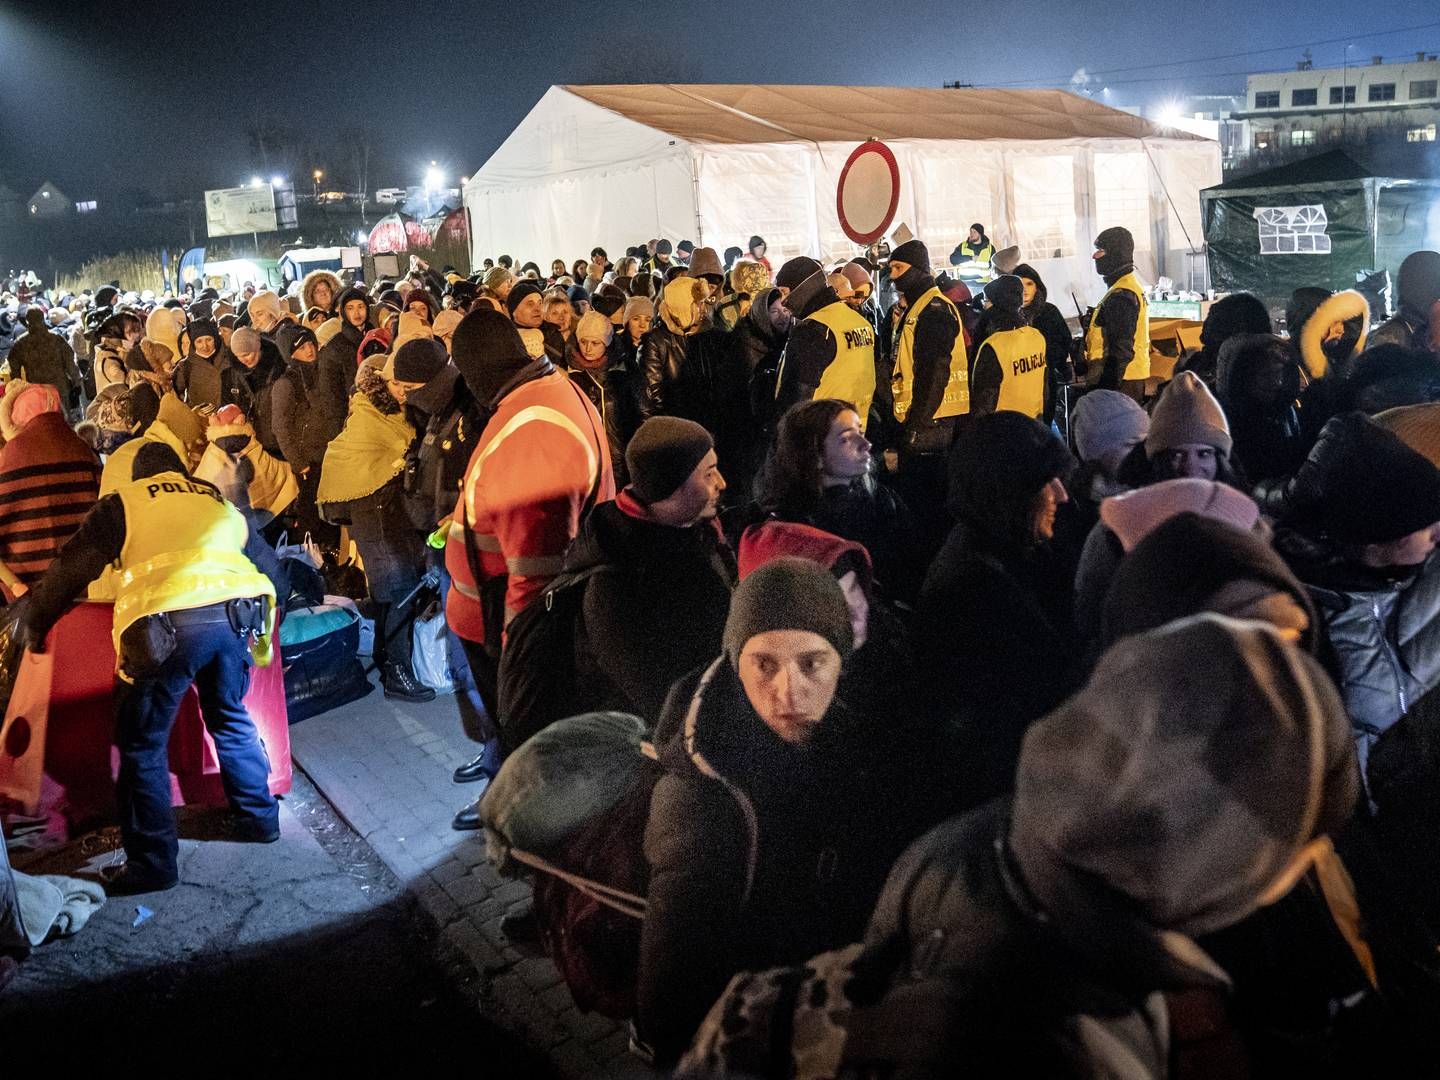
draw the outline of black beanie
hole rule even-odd
[[[898,261],[919,269],[928,274],[932,271],[929,252],[925,245],[918,239],[913,239],[898,246],[891,252],[890,261]]]
[[[984,287],[985,297],[998,309],[1019,314],[1024,304],[1024,284],[1018,276],[1006,274],[996,277]]]
[[[132,463],[131,476],[133,480],[139,480],[164,472],[177,472],[188,475],[187,468],[173,448],[164,442],[146,441],[139,449]]]
[[[450,353],[466,384],[483,407],[492,409],[505,394],[531,371],[536,375],[548,374],[552,366],[543,358],[537,360],[530,357],[516,328],[509,318],[487,305],[479,305],[464,317],[452,336]]]
[[[763,238],[758,235],[752,235],[749,239],[747,247],[747,252],[753,252],[754,248],[761,246],[768,246]]]
[[[694,250],[694,246],[693,242],[687,239],[680,242],[677,247],[678,251],[687,255],[691,254]]]
[[[746,254],[739,248],[731,246],[727,248],[724,253],[724,264],[727,270],[733,267],[736,262]]]
[[[674,493],[690,476],[714,446],[713,438],[702,425],[686,419],[670,416],[656,416],[644,421],[626,447],[625,458],[631,480],[630,489],[641,502],[650,504],[662,501]]]
[[[404,305],[404,298],[398,291],[392,288],[381,291],[376,300],[378,305],[388,307],[397,312],[401,311]]]
[[[655,252],[658,255],[671,255],[673,251],[672,243],[667,239],[662,239],[657,242]]]
[[[522,280],[513,286],[506,299],[506,303],[509,313],[513,315],[521,301],[531,294],[542,295],[541,289],[532,281]]]
[[[838,583],[830,571],[813,560],[787,556],[767,562],[744,578],[733,593],[723,637],[725,652],[735,666],[746,643],[758,634],[778,630],[798,630],[814,632],[831,644],[844,661],[852,653],[854,641],[850,610]]]
[[[414,338],[404,343],[395,354],[393,362],[393,377],[397,382],[414,383],[427,383],[445,368],[449,360],[442,343],[433,338]]]
[[[822,267],[815,259],[803,256],[799,256],[791,259],[784,263],[775,277],[775,286],[793,289],[814,274],[821,272]]]

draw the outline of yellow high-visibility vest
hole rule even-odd
[[[275,587],[243,553],[248,530],[245,518],[212,487],[178,472],[164,472],[119,486],[116,492],[125,511],[126,533],[115,578],[116,590],[112,633],[118,657],[122,633],[137,620],[157,613],[199,608],[233,599],[268,597],[272,624],[252,650],[257,664],[268,664],[275,605]]]
[[[1086,357],[1091,363],[1103,360],[1105,348],[1098,316],[1106,301],[1118,291],[1128,291],[1135,295],[1139,303],[1139,312],[1136,325],[1133,357],[1121,375],[1124,380],[1144,380],[1150,378],[1150,342],[1148,330],[1148,306],[1142,285],[1135,273],[1131,271],[1119,278],[1107,292],[1095,309],[1086,336]]]
[[[942,400],[932,419],[939,419],[963,415],[969,412],[968,361],[965,347],[963,324],[954,303],[933,285],[907,309],[899,331],[892,384],[895,418],[902,423],[906,420],[913,400],[914,384],[914,341],[916,320],[931,302],[937,299],[949,308],[956,321],[957,332],[951,351],[949,370]]]
[[[870,322],[842,301],[837,301],[810,314],[807,318],[828,327],[836,342],[836,356],[825,370],[812,398],[817,399],[833,398],[849,402],[854,405],[863,432],[876,386],[875,361],[875,332]]]
[[[1001,380],[997,411],[1016,411],[1036,419],[1043,413],[1046,383],[1046,343],[1042,334],[1032,326],[993,333],[984,342],[995,352],[1001,374]]]

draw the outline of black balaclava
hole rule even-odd
[[[1134,269],[1134,256],[1135,244],[1132,234],[1124,227],[1111,227],[1101,232],[1094,241],[1095,250],[1102,250],[1106,253],[1095,260],[1097,270],[1109,284]]]

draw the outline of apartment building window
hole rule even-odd
[[[1292,90],[1291,99],[1291,103],[1292,107],[1313,106],[1317,104],[1318,100],[1318,93],[1317,89],[1312,88],[1310,89],[1300,89]]]
[[[1409,85],[1409,98],[1413,100],[1422,99],[1433,99],[1437,97],[1437,79],[1411,81]]]
[[[97,200],[80,201],[75,203],[75,208],[78,213],[88,213],[96,211],[97,207]]]
[[[1254,107],[1257,109],[1280,108],[1280,91],[1257,91],[1255,95],[1255,103]]]
[[[1295,147],[1310,146],[1314,144],[1316,134],[1314,130],[1303,130],[1298,129],[1290,131],[1290,145]]]
[[[1396,89],[1396,83],[1376,83],[1368,86],[1368,101],[1373,102],[1395,101]]]
[[[1437,134],[1437,127],[1434,123],[1425,127],[1409,129],[1407,132],[1407,143],[1435,142]]]
[[[1329,103],[1333,105],[1354,103],[1356,99],[1356,87],[1352,86],[1331,87],[1329,91]]]

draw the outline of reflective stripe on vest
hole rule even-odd
[[[985,342],[994,352],[998,361],[1001,375],[1000,391],[996,409],[1022,413],[1036,419],[1043,413],[1046,382],[1046,344],[1043,335],[1033,327],[1028,326],[991,334]]]
[[[585,452],[587,464],[587,489],[594,487],[596,475],[600,467],[600,459],[596,448],[592,446],[589,439],[571,419],[554,408],[534,404],[517,412],[485,447],[470,466],[463,480],[465,518],[464,526],[471,527],[475,519],[474,492],[483,465],[508,437],[525,424],[534,421],[547,422],[565,430],[579,442]]]
[[[1101,300],[1094,311],[1086,336],[1086,358],[1094,363],[1104,359],[1105,346],[1098,316],[1106,301],[1118,291],[1127,291],[1135,295],[1139,303],[1139,309],[1135,333],[1133,356],[1121,376],[1125,380],[1142,380],[1150,378],[1150,342],[1148,330],[1148,306],[1142,284],[1132,270],[1118,279]]]
[[[838,301],[807,315],[807,320],[821,324],[829,330],[836,342],[836,357],[825,369],[813,397],[817,400],[831,398],[851,403],[859,417],[863,432],[875,390],[875,332],[868,321],[842,301]]]
[[[167,472],[121,485],[116,491],[124,509],[126,536],[120,555],[112,633],[118,657],[121,635],[133,622],[153,614],[203,607],[233,599],[268,597],[273,615],[275,596],[273,584],[242,553],[249,529],[243,516],[212,488],[177,472]],[[268,659],[269,634],[255,656],[259,663]]]
[[[939,419],[966,414],[969,410],[968,366],[963,327],[954,303],[933,285],[906,311],[897,340],[895,369],[892,378],[895,418],[902,423],[906,420],[913,399],[914,377],[914,341],[916,319],[937,298],[948,308],[955,319],[956,333],[951,352],[948,376],[942,399],[932,419]]]

